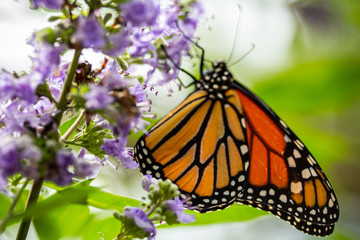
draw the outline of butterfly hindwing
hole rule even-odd
[[[333,231],[333,227],[338,218],[339,213],[337,201],[333,190],[323,171],[305,146],[290,129],[266,104],[250,91],[246,88],[238,83],[233,83],[236,89],[244,110],[244,116],[246,120],[247,132],[249,143],[250,165],[248,175],[248,181],[244,192],[239,195],[237,202],[251,205],[270,212],[289,222],[297,228],[305,232],[315,235],[328,235]]]

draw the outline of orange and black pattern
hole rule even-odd
[[[180,187],[181,196],[199,212],[206,212],[224,208],[236,202],[268,211],[287,221],[298,229],[312,235],[325,236],[332,233],[339,216],[339,209],[335,194],[324,173],[305,146],[287,126],[263,101],[242,85],[235,81],[223,62],[213,63],[214,70],[205,74],[196,84],[196,91],[188,96],[181,104],[169,113],[140,138],[135,147],[135,156],[140,165],[140,170],[145,174],[150,174],[157,178],[170,179]]]

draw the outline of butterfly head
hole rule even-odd
[[[205,72],[202,77],[196,84],[196,89],[199,90],[203,90],[208,91],[210,95],[214,94],[216,95],[229,89],[234,79],[232,75],[228,70],[226,65],[225,62],[221,61],[217,61],[212,64],[213,68],[213,70],[211,71]]]

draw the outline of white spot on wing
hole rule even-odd
[[[245,164],[245,171],[247,171],[249,166],[249,162],[247,162],[249,161],[245,162],[244,166]]]
[[[283,127],[287,128],[287,126],[284,121],[280,119],[280,123]]]
[[[316,162],[312,156],[310,154],[307,158],[307,161],[311,164],[309,165],[313,165],[317,163]]]
[[[306,169],[303,169],[301,173],[303,178],[306,179],[308,179],[311,175],[311,174],[308,168],[304,168]]]
[[[295,182],[291,182],[290,187],[292,193],[297,194],[301,192],[302,190],[302,184],[300,181],[296,183]]]
[[[286,195],[282,194],[282,196],[281,194],[279,198],[280,200],[281,201],[285,203],[287,202],[287,198]]]
[[[317,176],[317,174],[315,170],[311,167],[309,168],[312,176],[315,177]]]
[[[291,156],[287,158],[289,166],[289,167],[294,168],[296,167],[296,164],[294,158]]]
[[[239,176],[238,180],[239,182],[243,182],[245,180],[245,176],[244,175],[240,175],[242,176]]]
[[[300,149],[302,150],[304,146],[300,140],[298,139],[294,141],[295,145]]]
[[[323,210],[323,214],[327,214],[328,212],[328,210],[326,206]]]
[[[242,126],[244,127],[242,128],[246,128],[246,123],[245,118],[241,118],[241,121],[240,119],[241,123]]]
[[[240,149],[242,154],[244,155],[245,154],[248,152],[248,148],[247,145],[243,144],[244,145],[241,145]]]
[[[259,195],[263,197],[266,196],[266,190],[261,190],[259,194]]]
[[[294,149],[293,154],[295,158],[301,158],[301,155],[297,149]]]

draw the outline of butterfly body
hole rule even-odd
[[[212,71],[205,73],[195,84],[196,90],[191,94],[178,106],[157,123],[144,135],[139,139],[135,147],[135,156],[140,165],[141,172],[163,179],[169,178],[180,187],[181,196],[199,212],[207,212],[225,208],[235,202],[252,206],[268,211],[289,222],[298,229],[310,234],[324,236],[331,233],[339,214],[338,204],[332,188],[324,173],[305,146],[280,118],[256,95],[235,80],[224,62],[215,62]]]

